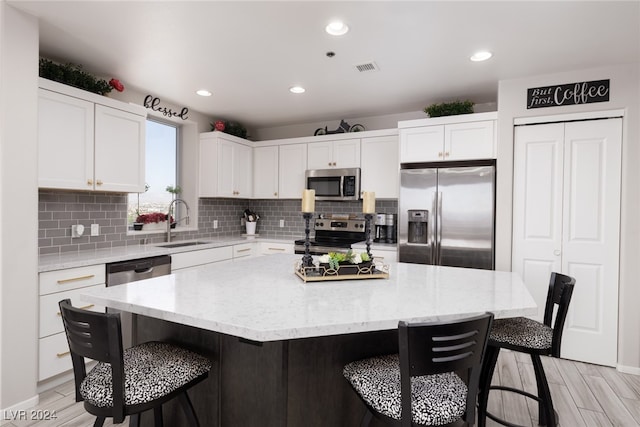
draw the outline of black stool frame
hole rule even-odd
[[[77,402],[83,401],[80,391],[80,386],[86,375],[85,357],[100,362],[109,363],[112,369],[113,399],[113,407],[97,407],[84,400],[84,406],[86,411],[96,416],[94,427],[101,427],[107,417],[112,417],[114,423],[118,424],[124,421],[125,416],[130,416],[129,426],[139,426],[141,412],[154,409],[155,427],[162,427],[162,404],[178,396],[190,426],[199,426],[199,422],[187,393],[187,389],[207,378],[209,373],[201,375],[183,386],[168,394],[150,402],[136,405],[125,405],[125,386],[123,352],[120,315],[116,313],[101,313],[82,310],[72,306],[69,298],[59,302],[62,317],[71,355],[73,367]]]
[[[480,389],[478,401],[478,427],[485,427],[487,417],[503,425],[514,427],[521,427],[505,420],[500,419],[487,411],[488,398],[490,390],[494,389],[514,392],[538,401],[538,408],[539,424],[554,427],[558,424],[548,384],[540,356],[545,355],[555,357],[560,357],[562,334],[575,283],[575,278],[555,272],[551,274],[543,321],[544,325],[551,327],[555,306],[558,306],[554,322],[551,348],[538,349],[511,345],[507,343],[494,341],[490,338],[486,352],[480,379]],[[523,390],[504,386],[490,386],[499,354],[501,348],[529,354],[533,364],[537,387],[538,395],[534,395]]]
[[[378,412],[363,400],[367,410],[361,422],[361,427],[368,426],[373,417],[378,419],[391,426],[402,427],[423,426],[413,423],[412,418],[411,377],[452,372],[464,373],[467,378],[467,393],[466,410],[462,418],[450,425],[458,425],[462,422],[472,425],[475,420],[476,400],[481,369],[481,363],[487,344],[489,333],[494,316],[491,312],[474,317],[442,322],[399,322],[398,330],[399,342],[399,356],[401,383],[401,421],[391,418]]]

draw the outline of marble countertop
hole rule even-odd
[[[177,271],[169,275],[113,287],[88,289],[80,298],[85,301],[139,314],[227,334],[261,342],[395,329],[399,320],[433,321],[452,316],[463,316],[490,311],[498,318],[537,314],[537,306],[520,277],[516,273],[400,263],[390,263],[390,277],[386,279],[352,280],[304,283],[294,272],[294,264],[300,260],[300,255],[277,254]]]
[[[39,256],[39,272],[43,272],[91,265],[115,262],[126,260],[198,250],[227,246],[244,243],[257,242],[273,242],[293,244],[293,239],[276,239],[270,238],[237,236],[233,237],[207,238],[196,240],[208,243],[199,245],[170,248],[159,247],[169,243],[162,243],[143,245],[135,245],[93,250],[44,255]],[[176,240],[171,243],[182,243],[183,241]]]

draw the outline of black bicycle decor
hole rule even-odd
[[[341,120],[338,128],[331,131],[327,130],[327,127],[321,128],[316,129],[314,136],[330,134],[346,133],[351,132],[360,132],[365,130],[364,126],[360,124],[356,124],[351,127],[345,120]]]

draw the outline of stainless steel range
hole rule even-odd
[[[310,238],[310,245],[309,249],[311,255],[322,255],[331,252],[347,252],[354,243],[365,241],[365,219],[345,218],[328,215],[326,217],[322,216],[314,219],[315,238]],[[294,241],[294,249],[296,254],[304,254],[305,248],[305,239]]]

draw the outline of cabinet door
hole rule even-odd
[[[333,142],[333,147],[334,167],[343,168],[354,168],[361,167],[361,143],[359,138],[355,139],[341,140]]]
[[[292,144],[290,145],[281,145],[279,148],[279,198],[300,199],[305,188],[305,174],[307,167],[307,144]]]
[[[294,254],[294,245],[291,243],[284,243],[264,242],[260,242],[260,255],[269,255],[281,253],[290,254]]]
[[[386,136],[382,137],[363,138],[361,158],[362,163],[361,170],[361,187],[362,191],[375,191],[376,198],[398,198],[399,185],[398,136]]]
[[[234,144],[233,151],[233,177],[235,193],[235,197],[244,198],[251,198],[252,196],[253,173],[252,158],[252,148],[241,144]]]
[[[329,141],[330,142],[319,142],[309,143],[307,146],[307,161],[308,169],[326,169],[335,167],[333,153],[333,142]]]
[[[214,197],[218,195],[218,144],[216,138],[201,138],[199,145],[199,197]]]
[[[253,198],[270,199],[278,198],[278,161],[279,155],[278,150],[278,146],[271,146],[269,147],[254,147],[253,152],[254,165],[253,172]]]
[[[218,137],[217,158],[217,178],[218,184],[217,195],[224,197],[235,197],[234,178],[234,147],[235,143]]]
[[[94,125],[94,107],[93,103],[39,88],[38,121],[38,187],[49,188],[88,190],[93,189],[93,169],[94,147],[93,143]]]
[[[495,120],[474,122],[445,125],[444,146],[444,160],[482,159],[491,158],[495,158],[494,147],[495,143],[494,132],[494,128]]]
[[[400,163],[413,162],[438,161],[444,159],[444,125],[402,129],[400,132]]]
[[[100,105],[95,105],[95,169],[94,173],[96,190],[127,192],[145,192],[145,139],[146,117]]]

